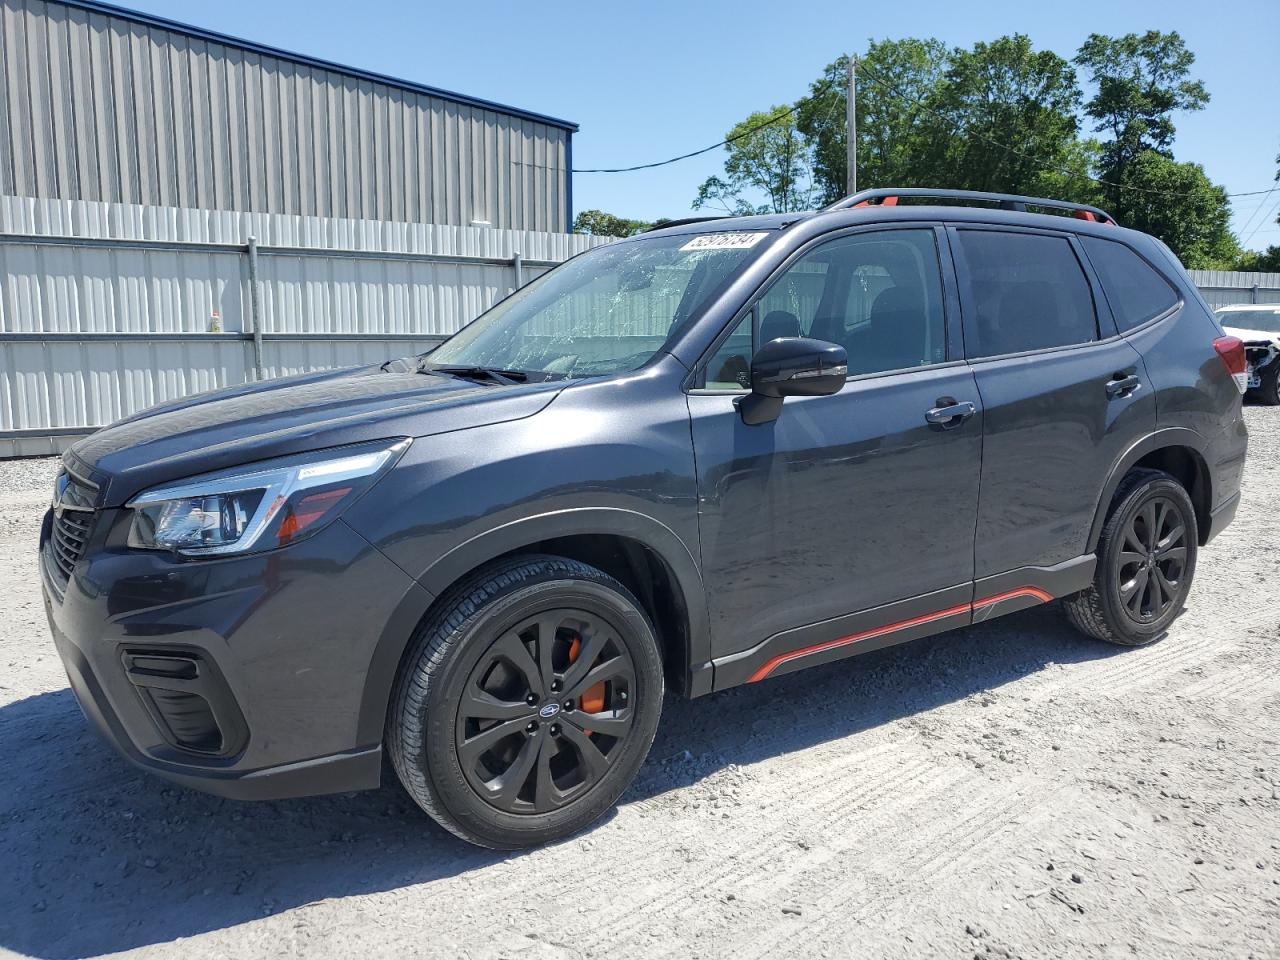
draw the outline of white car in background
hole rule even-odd
[[[1248,388],[1257,399],[1268,405],[1280,405],[1280,305],[1241,304],[1221,307],[1215,310],[1215,315],[1227,334],[1244,341],[1248,366]]]

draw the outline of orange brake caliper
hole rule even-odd
[[[606,683],[602,681],[585,690],[580,699],[579,708],[588,713],[598,713],[603,711],[605,704]],[[571,645],[569,653],[569,663],[575,662],[581,650],[581,637],[575,637]]]

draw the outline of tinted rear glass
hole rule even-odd
[[[1180,298],[1176,290],[1144,260],[1123,243],[1091,237],[1081,237],[1081,242],[1098,275],[1120,331],[1129,330],[1164,313],[1174,306]]]
[[[971,359],[1065,346],[1093,341],[1099,337],[1090,285],[1069,242],[1063,238],[1040,235],[979,230],[959,230],[957,234],[969,276],[971,322],[966,323],[966,353]]]

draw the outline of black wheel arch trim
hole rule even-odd
[[[436,559],[418,579],[423,588],[437,597],[471,571],[496,558],[548,540],[579,536],[611,536],[637,543],[649,550],[664,564],[680,594],[687,618],[688,657],[685,666],[685,694],[694,697],[711,691],[709,620],[701,571],[694,553],[680,536],[665,524],[643,513],[622,507],[597,506],[568,508],[521,518],[485,531],[461,543]]]
[[[1115,493],[1126,474],[1143,458],[1162,449],[1177,448],[1190,449],[1196,456],[1201,477],[1206,486],[1204,507],[1206,515],[1210,514],[1214,505],[1212,488],[1213,477],[1206,458],[1207,442],[1201,434],[1184,427],[1169,427],[1159,429],[1137,441],[1123,452],[1109,472],[1107,480],[1100,493],[1086,548],[1087,553],[1095,553]],[[1199,535],[1202,539],[1207,531],[1201,530]],[[1194,499],[1193,491],[1188,490],[1188,494]]]
[[[500,525],[468,539],[436,559],[407,591],[379,636],[365,681],[358,726],[360,743],[380,743],[385,732],[386,713],[400,664],[417,628],[434,603],[448,588],[473,570],[497,558],[546,540],[577,535],[615,536],[642,543],[664,561],[682,593],[688,620],[688,657],[685,692],[690,698],[712,692],[709,625],[702,576],[691,552],[678,535],[662,523],[636,511],[613,507],[582,507],[539,514]]]

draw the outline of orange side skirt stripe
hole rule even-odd
[[[753,683],[765,679],[780,665],[799,658],[854,644],[961,614],[967,613],[1018,597],[1031,597],[1042,603],[1051,601],[1053,597],[1043,590],[1033,587],[1022,587],[973,602],[959,605],[932,613],[774,656],[749,677],[747,683]]]

